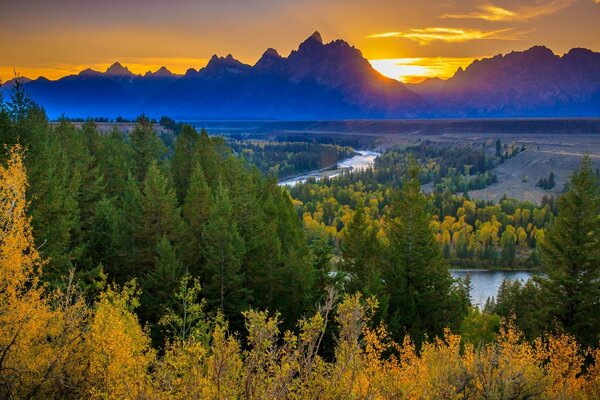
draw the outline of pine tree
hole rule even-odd
[[[342,259],[341,268],[349,274],[346,289],[349,293],[360,292],[364,295],[379,295],[381,288],[381,274],[380,267],[378,263],[378,255],[380,252],[374,230],[368,224],[365,218],[363,205],[359,204],[348,226],[342,245]]]
[[[332,277],[331,273],[333,269],[332,262],[332,248],[330,244],[323,240],[315,240],[311,245],[311,253],[313,256],[313,268],[315,276],[314,289],[313,299],[319,303],[324,302],[328,287],[335,288],[339,285],[336,278]]]
[[[156,250],[158,244],[162,237],[166,236],[171,242],[176,242],[184,235],[184,226],[181,216],[181,211],[177,204],[176,195],[169,181],[160,170],[155,162],[150,165],[144,183],[141,201],[141,216],[139,228],[135,235],[139,249],[137,260],[137,271],[132,275],[139,277],[152,270],[155,264]]]
[[[545,239],[540,243],[541,251],[541,264],[544,274],[537,278],[551,319],[555,319],[568,332],[573,334],[585,345],[596,345],[600,337],[600,276],[600,193],[598,180],[594,173],[589,156],[584,156],[580,166],[574,173],[571,178],[569,191],[558,199],[558,215],[551,226],[545,233]]]
[[[164,145],[154,132],[152,123],[148,118],[142,115],[138,119],[135,127],[129,136],[129,142],[132,150],[134,175],[140,182],[144,180],[147,172],[151,164],[160,160],[165,152]]]
[[[204,229],[209,220],[211,201],[211,191],[205,179],[201,165],[197,163],[192,172],[189,189],[187,192],[182,209],[184,219],[187,224],[189,237],[182,253],[182,259],[185,263],[190,274],[194,276],[199,276],[204,257],[203,248],[205,242],[204,237]]]
[[[152,330],[152,335],[156,343],[161,343],[164,338],[158,330],[156,324],[168,309],[175,307],[176,301],[174,294],[178,290],[179,283],[184,271],[176,253],[175,249],[166,236],[162,236],[157,245],[156,251],[155,264],[154,268],[145,275],[142,282],[142,294],[140,300],[140,309],[139,314],[143,322],[149,322]]]
[[[287,191],[277,186],[274,182],[267,183],[271,188],[274,201],[275,211],[276,230],[281,248],[281,269],[276,270],[273,295],[274,308],[290,319],[289,324],[296,320],[314,303],[312,297],[314,282],[314,272],[312,268],[310,251],[299,221]]]
[[[141,247],[139,237],[141,231],[142,209],[142,205],[143,197],[136,178],[130,174],[127,180],[126,185],[117,205],[118,212],[117,226],[118,224],[116,241],[118,248],[117,256],[120,261],[121,267],[117,264],[111,264],[107,265],[109,271],[113,270],[113,274],[108,276],[120,283],[124,284],[134,276],[139,276],[138,260],[140,256]]]
[[[131,174],[133,168],[132,164],[133,154],[131,147],[126,143],[122,133],[115,127],[109,134],[101,136],[98,151],[97,160],[101,175],[103,176],[105,184],[105,190],[104,192],[107,197],[115,197],[122,196],[127,184],[129,172]]]
[[[81,171],[74,167],[67,144],[62,142],[62,129],[71,129],[66,125],[59,125],[55,131],[50,127],[38,133],[30,148],[29,166],[31,187],[31,212],[34,233],[42,256],[50,260],[45,270],[44,279],[55,283],[67,274],[79,262],[83,249],[81,241],[81,212],[79,201],[81,178]]]
[[[391,330],[396,338],[402,338],[405,333],[410,333],[417,342],[423,340],[425,334],[442,335],[444,327],[457,327],[462,313],[463,302],[454,301],[456,297],[452,295],[452,280],[430,226],[431,218],[427,211],[427,200],[421,192],[418,167],[415,160],[411,157],[399,198],[392,206],[392,217],[388,225],[389,250],[388,263],[385,273],[385,291],[388,303],[387,318]]]
[[[205,129],[203,128],[200,133],[200,138],[198,143],[196,159],[200,162],[205,175],[206,180],[208,183],[211,190],[215,190],[219,183],[219,175],[221,171],[220,165],[220,157],[217,151],[216,139],[209,137]]]
[[[90,235],[90,239],[87,250],[88,257],[97,264],[103,265],[107,274],[113,278],[126,268],[120,255],[120,250],[123,244],[118,240],[120,239],[119,230],[120,214],[113,201],[104,197],[96,205],[92,222],[93,229]],[[119,279],[119,281],[125,281],[125,276],[124,279]]]
[[[180,202],[184,201],[187,191],[190,185],[190,181],[192,173],[195,152],[199,140],[199,136],[195,129],[189,125],[183,125],[182,131],[176,139],[174,153],[171,160],[171,168],[173,176],[174,185]]]
[[[214,310],[220,310],[235,323],[241,323],[241,312],[247,308],[249,293],[243,285],[244,281],[244,276],[241,269],[241,264],[244,253],[244,243],[239,234],[237,226],[232,217],[232,207],[227,190],[222,184],[219,185],[212,201],[209,218],[204,230],[206,258],[206,264],[204,268],[204,282],[203,286],[208,306]]]

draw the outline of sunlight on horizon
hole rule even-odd
[[[373,68],[383,75],[390,78],[398,80],[404,83],[417,83],[429,78],[434,78],[447,79],[453,76],[459,67],[465,68],[476,58],[462,58],[444,57],[420,58],[404,58],[382,59],[374,59],[369,61]]]

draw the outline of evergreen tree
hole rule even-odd
[[[368,224],[365,217],[363,205],[359,204],[347,228],[342,244],[342,258],[341,269],[348,273],[348,278],[346,286],[346,290],[351,293],[358,291],[365,295],[379,295],[381,290],[381,274],[378,259],[379,250],[375,232]]]
[[[238,232],[237,225],[233,219],[231,202],[226,188],[221,184],[217,189],[212,202],[208,221],[204,230],[206,258],[206,263],[204,269],[203,286],[208,306],[215,310],[220,310],[229,318],[236,327],[241,328],[241,314],[248,306],[248,290],[243,286],[244,278],[241,268],[241,264],[244,253],[244,243]]]
[[[113,275],[108,275],[120,283],[125,283],[134,276],[140,277],[138,263],[141,249],[139,237],[141,231],[142,207],[143,197],[136,178],[129,174],[122,196],[119,198],[118,211],[119,211],[117,223],[118,224],[117,235],[118,256],[120,263],[107,265],[109,271],[113,270]]]
[[[92,223],[93,227],[90,240],[87,251],[88,256],[97,264],[103,264],[105,271],[113,280],[124,268],[123,260],[120,256],[123,243],[119,242],[120,214],[113,201],[107,198],[104,198],[97,202]],[[123,283],[127,278],[123,276],[123,279],[118,280]]]
[[[177,199],[174,191],[169,181],[160,170],[155,162],[150,165],[144,183],[141,201],[141,216],[139,229],[136,233],[136,238],[139,249],[137,260],[137,270],[133,276],[142,276],[153,269],[155,262],[157,245],[163,236],[167,237],[170,241],[176,243],[183,235],[184,228],[180,209],[177,205]]]
[[[195,129],[189,125],[183,125],[182,131],[176,138],[174,153],[171,160],[171,168],[173,176],[174,185],[180,202],[184,201],[188,189],[190,185],[190,181],[192,173],[195,152],[199,140],[199,136]]]
[[[544,273],[538,278],[550,319],[554,319],[568,332],[573,334],[585,345],[596,345],[600,337],[600,279],[600,197],[599,184],[593,170],[589,156],[584,156],[581,164],[571,177],[569,191],[558,199],[558,215],[549,229],[546,230],[545,239],[540,243],[541,251],[541,265]]]
[[[154,268],[145,275],[142,282],[142,293],[140,301],[140,308],[139,313],[142,321],[149,322],[152,330],[152,335],[156,343],[160,343],[164,337],[160,333],[156,324],[168,309],[171,309],[176,306],[176,300],[173,295],[178,289],[180,280],[183,275],[183,269],[174,248],[166,236],[162,236],[157,245],[156,251],[155,264]]]
[[[142,115],[138,119],[135,127],[129,137],[129,142],[132,150],[133,162],[133,169],[134,175],[140,182],[144,180],[147,172],[151,164],[160,160],[165,152],[164,146],[154,131],[151,121],[146,117]]]
[[[56,131],[49,127],[38,133],[31,145],[28,159],[31,185],[29,193],[31,198],[31,211],[33,227],[41,255],[49,260],[45,270],[44,278],[51,282],[58,282],[62,277],[67,276],[72,267],[79,267],[78,262],[83,251],[83,245],[81,241],[81,224],[79,200],[79,192],[81,181],[81,171],[74,167],[65,143],[61,140],[61,130],[70,128],[66,125],[59,126]]]
[[[418,167],[415,160],[411,157],[399,198],[392,206],[392,217],[388,225],[389,250],[388,261],[385,272],[385,290],[388,306],[386,319],[394,336],[399,339],[409,332],[418,343],[427,335],[441,335],[445,327],[457,327],[465,310],[463,301],[456,301],[457,297],[452,294],[452,280],[430,226],[431,218],[427,211],[427,200],[421,192]]]
[[[204,231],[205,227],[208,222],[210,213],[211,191],[205,179],[201,165],[197,163],[192,172],[189,189],[186,194],[185,201],[182,208],[184,219],[188,226],[189,239],[185,245],[185,249],[183,252],[183,259],[187,266],[190,274],[194,276],[199,276],[203,262]]]
[[[292,321],[298,319],[313,303],[312,295],[314,282],[310,251],[305,237],[288,193],[271,181],[270,185],[274,198],[276,217],[277,236],[281,245],[281,269],[277,271],[275,279],[273,299],[275,308]]]
[[[103,176],[105,184],[105,195],[108,197],[118,197],[122,196],[128,184],[128,178],[129,174],[132,170],[132,153],[131,146],[125,142],[123,134],[115,127],[109,134],[101,136],[99,146],[97,160],[101,175]]]
[[[338,284],[337,279],[331,276],[333,270],[332,261],[332,248],[330,244],[323,240],[319,239],[310,244],[311,252],[313,256],[313,268],[315,277],[314,284],[314,300],[320,303],[325,299],[327,287],[335,288]]]
[[[249,213],[245,213],[238,215],[245,220],[242,229],[245,245],[245,255],[243,266],[245,272],[246,286],[251,290],[253,306],[263,309],[275,310],[275,305],[277,286],[281,284],[280,272],[283,266],[282,244],[278,235],[278,220],[277,199],[270,185],[264,185],[261,189],[262,206],[258,206],[256,198],[248,198],[248,208],[253,210]]]
[[[200,133],[200,137],[197,148],[197,154],[196,159],[200,162],[207,181],[211,190],[215,190],[219,183],[219,174],[222,168],[219,168],[220,158],[217,149],[217,140],[219,139],[209,137],[205,129],[203,128]]]

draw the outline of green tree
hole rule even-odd
[[[388,303],[387,318],[392,334],[398,339],[409,333],[418,343],[427,335],[441,335],[445,326],[457,329],[465,311],[463,301],[457,301],[457,296],[453,296],[453,282],[430,226],[431,217],[427,211],[427,201],[421,190],[419,175],[420,170],[415,160],[411,158],[399,197],[392,206],[392,215],[388,224],[389,252],[385,273],[385,291]]]
[[[157,245],[163,236],[167,237],[172,243],[178,243],[180,238],[184,236],[184,227],[180,209],[177,205],[177,198],[169,180],[160,170],[154,161],[150,166],[144,182],[141,200],[141,216],[136,238],[139,249],[136,266],[133,276],[140,277],[154,268]]]
[[[163,236],[158,242],[156,251],[155,264],[154,268],[145,275],[142,282],[142,294],[140,300],[140,306],[139,313],[142,321],[150,323],[150,327],[152,331],[152,336],[156,343],[161,343],[164,338],[160,333],[157,324],[162,315],[168,310],[176,307],[176,300],[174,296],[179,286],[180,279],[183,275],[183,268],[174,248],[167,237]]]
[[[163,144],[154,131],[151,121],[143,115],[138,118],[135,128],[129,135],[129,142],[131,147],[133,159],[133,169],[134,175],[140,182],[144,180],[147,172],[151,164],[160,160],[165,153],[165,149]]]
[[[541,265],[544,273],[537,278],[540,285],[550,319],[554,319],[568,332],[574,334],[584,345],[596,345],[600,337],[600,260],[600,195],[598,179],[594,173],[589,156],[585,155],[578,169],[571,176],[569,191],[558,199],[558,215],[551,226],[546,230],[545,239],[540,243],[541,251]]]
[[[359,204],[348,226],[343,240],[341,249],[342,257],[341,269],[348,273],[348,278],[346,286],[346,290],[351,293],[358,291],[365,295],[379,295],[381,291],[381,273],[378,261],[379,250],[375,232],[369,225],[365,217],[363,205]]]
[[[118,197],[122,196],[128,184],[128,177],[132,170],[132,150],[129,144],[125,140],[123,134],[115,127],[110,133],[101,136],[98,151],[97,159],[100,172],[104,178],[105,186],[104,194],[108,197]]]
[[[502,249],[500,260],[503,265],[508,266],[512,266],[514,263],[516,252],[516,242],[517,238],[514,232],[510,230],[506,230],[502,235],[500,242]]]
[[[187,242],[184,247],[182,258],[188,267],[189,272],[194,276],[199,276],[203,262],[204,231],[205,226],[208,222],[210,213],[211,191],[204,177],[204,173],[200,164],[198,162],[193,169],[189,186],[182,209],[184,219],[187,224],[189,237]]]
[[[217,189],[212,202],[208,222],[205,227],[206,262],[204,270],[204,290],[207,300],[207,305],[214,310],[219,310],[233,321],[241,322],[241,312],[247,308],[249,293],[243,284],[244,276],[241,267],[244,251],[244,243],[238,231],[237,225],[233,219],[231,202],[226,188],[221,184]]]
[[[35,138],[31,143],[28,169],[31,183],[29,194],[31,199],[31,213],[34,232],[41,254],[50,261],[45,269],[44,278],[50,281],[57,282],[74,267],[79,267],[78,263],[83,251],[83,245],[81,241],[81,219],[79,199],[81,180],[81,171],[74,167],[67,144],[62,142],[64,131],[72,129],[69,125],[61,123],[55,130],[50,127],[41,132],[36,133]]]
[[[174,185],[180,202],[184,201],[187,191],[190,186],[190,181],[195,158],[194,157],[199,140],[199,136],[194,128],[187,124],[183,126],[181,133],[176,138],[174,153],[171,160],[171,168],[173,176]]]

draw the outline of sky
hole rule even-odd
[[[475,59],[528,48],[534,45],[545,45],[560,55],[577,46],[600,51],[600,0],[548,0],[544,1],[466,0],[429,1],[425,0],[135,0],[1,0],[0,5],[0,77],[5,81],[14,77],[14,73],[31,78],[42,76],[54,79],[89,68],[104,70],[117,60],[137,74],[165,65],[173,72],[183,73],[190,67],[197,69],[205,65],[213,54],[226,55],[230,53],[243,62],[254,64],[265,50],[271,47],[286,55],[317,29],[326,42],[341,38],[357,47],[376,69],[385,75],[406,82],[417,82],[427,77],[449,78],[460,66],[465,67]]]

